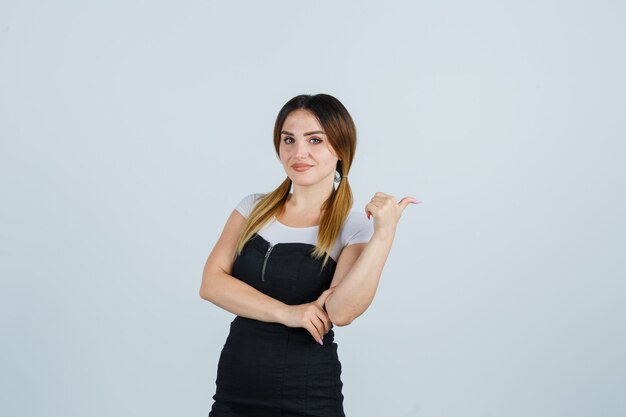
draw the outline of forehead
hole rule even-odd
[[[306,132],[307,131],[323,130],[318,120],[315,115],[307,110],[301,109],[290,112],[283,124],[282,130],[285,130],[294,133],[302,131]]]

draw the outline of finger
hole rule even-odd
[[[322,316],[319,317],[324,327],[323,335],[325,335],[329,333],[331,331],[332,327],[332,323],[329,317],[323,312],[322,311]]]
[[[373,216],[375,219],[378,218],[385,209],[383,203],[378,206],[370,203],[367,207],[366,214],[368,214],[368,219],[369,219]]]
[[[379,207],[371,202],[365,206],[365,212],[369,220],[372,215],[375,215]]]
[[[372,205],[377,207],[383,205],[385,200],[390,197],[393,198],[393,197],[388,195],[381,192],[377,192],[371,199],[369,203],[366,206],[366,213],[369,211],[371,215],[371,211],[367,209],[367,206],[371,204]]]
[[[328,297],[328,296],[334,292],[334,287],[332,288],[330,288],[324,291],[316,301],[316,304],[321,308],[323,308],[324,304],[325,304]]]
[[[319,316],[315,316],[312,320],[313,324],[316,328],[321,337],[326,334],[326,326],[324,322]]]
[[[323,312],[321,316],[318,316],[323,323],[324,325],[324,335],[328,333],[331,329],[332,324],[327,314],[324,313]]]
[[[384,205],[387,201],[390,201],[395,202],[395,199],[393,197],[389,196],[390,197],[381,198],[375,197],[370,200],[370,203],[380,207],[380,206]]]
[[[379,207],[383,207],[386,205],[390,204],[394,204],[396,203],[396,199],[392,196],[386,196],[388,197],[380,198],[376,197],[372,198],[368,204],[375,205],[373,206]]]
[[[320,331],[324,334],[328,333],[330,329],[330,320],[326,312],[321,309],[317,311],[316,318],[319,320],[319,324],[321,324]]]
[[[311,335],[318,344],[322,344],[322,337],[314,326],[310,323],[309,324],[305,326],[305,328]]]
[[[407,196],[400,200],[400,202],[398,204],[401,210],[401,212],[410,204],[418,204],[422,202],[414,198],[409,196]]]
[[[322,345],[323,343],[323,333],[313,322],[309,322],[306,328],[311,334],[318,344]]]

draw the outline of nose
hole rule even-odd
[[[309,152],[306,143],[304,143],[300,142],[300,143],[295,146],[297,146],[296,151],[296,155],[295,155],[297,159],[304,159],[309,156]]]

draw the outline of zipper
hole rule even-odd
[[[264,282],[265,282],[265,271],[268,259],[269,256],[274,247],[270,245],[267,250],[265,256],[262,268],[261,281]]]

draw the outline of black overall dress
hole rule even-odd
[[[337,354],[337,347],[332,329],[323,339],[323,346],[316,342],[309,332],[303,328],[290,328],[278,323],[268,323],[237,316],[231,324],[229,334],[219,359],[216,382],[217,388],[209,417],[291,417],[299,416],[332,417],[344,417],[341,375],[341,366]],[[273,246],[256,233],[246,244],[234,263],[232,275],[262,292],[289,305],[297,305],[315,301],[330,285],[337,264],[330,257],[322,271],[322,261],[312,257],[313,245],[302,243],[278,243]]]

